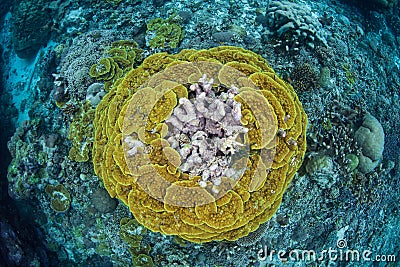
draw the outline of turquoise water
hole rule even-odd
[[[162,1],[111,0],[39,1],[6,1],[0,3],[1,74],[1,172],[0,266],[349,266],[399,266],[400,236],[399,196],[400,166],[399,114],[400,74],[400,9],[398,1],[223,1]],[[208,202],[204,206],[195,191],[186,192],[186,185],[204,191]],[[158,138],[163,139],[160,155],[156,151]],[[222,187],[226,179],[232,183],[228,189]],[[181,182],[179,189],[168,188],[177,182]],[[169,182],[157,184],[159,176]]]

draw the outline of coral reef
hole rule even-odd
[[[39,144],[31,141],[38,137],[37,134],[37,130],[39,123],[38,119],[34,121],[27,122],[22,126],[18,128],[8,143],[8,148],[13,158],[8,168],[7,177],[9,184],[9,195],[15,199],[25,199],[29,198],[31,192],[44,173],[44,168],[46,167],[47,157],[46,149],[41,151],[37,149]]]
[[[72,146],[69,152],[69,158],[74,161],[81,162],[89,161],[93,142],[93,123],[95,111],[92,107],[92,103],[86,100],[82,107],[77,111],[71,124],[69,128],[68,139],[72,141]]]
[[[101,58],[97,64],[92,65],[89,71],[90,76],[98,80],[104,81],[104,87],[105,91],[109,91],[110,87],[115,81],[123,76],[127,72],[132,69],[135,64],[141,60],[141,55],[142,51],[138,47],[137,43],[132,41],[125,40],[121,40],[113,43],[112,42],[111,49],[106,53],[110,55],[109,57]]]
[[[262,57],[242,48],[223,46],[207,50],[185,50],[175,55],[160,53],[146,58],[140,66],[126,74],[100,102],[96,109],[93,160],[95,172],[102,179],[109,194],[127,204],[137,220],[151,230],[170,235],[178,235],[184,239],[196,242],[205,242],[213,240],[235,240],[255,230],[275,213],[280,204],[283,193],[301,164],[306,147],[305,136],[307,117],[292,87],[280,79]],[[211,173],[191,173],[189,169],[197,164],[205,166],[201,157],[196,156],[204,140],[210,142],[206,147],[214,147],[214,155],[208,159],[217,159],[220,153],[229,156],[228,162],[235,171],[244,170],[240,177],[235,177],[231,171],[224,173],[217,169],[227,162],[209,163]],[[198,137],[176,139],[181,135],[197,129]],[[248,143],[248,154],[239,150]],[[234,122],[233,125],[223,126],[224,122]],[[217,112],[209,112],[214,106]]]
[[[180,24],[179,17],[175,15],[171,15],[168,19],[156,18],[148,22],[147,27],[147,35],[146,37],[148,41],[148,45],[152,48],[176,48],[179,44],[183,37],[183,32],[182,27]]]
[[[297,45],[293,29],[279,35],[269,5],[270,1],[164,1],[112,0],[49,1],[38,7],[52,23],[45,25],[38,16],[35,24],[26,25],[27,32],[39,25],[45,26],[32,34],[33,38],[43,29],[51,33],[51,40],[26,51],[33,56],[39,47],[35,60],[19,59],[13,50],[12,33],[20,29],[22,16],[30,20],[35,8],[19,17],[17,4],[25,6],[38,4],[16,0],[2,3],[4,18],[0,32],[4,87],[0,86],[4,128],[2,141],[6,142],[17,127],[16,132],[9,144],[12,160],[8,170],[8,193],[5,187],[7,180],[2,182],[0,211],[9,213],[8,217],[1,214],[0,261],[8,266],[42,265],[47,266],[126,266],[147,264],[151,258],[154,266],[229,266],[334,265],[328,258],[294,262],[276,257],[262,261],[257,258],[259,250],[265,246],[270,250],[287,251],[295,247],[305,251],[336,248],[338,237],[348,242],[347,248],[362,251],[366,249],[384,255],[399,257],[400,145],[398,130],[400,126],[399,21],[398,1],[386,0],[352,1],[283,1],[292,13],[303,14],[293,21],[301,21],[302,17],[313,20],[307,27],[321,33],[329,47],[315,37],[313,41],[307,37],[316,35],[305,29],[306,36]],[[71,146],[68,136],[70,124],[79,124],[83,104],[86,99],[94,109],[106,95],[104,80],[97,81],[89,75],[90,67],[109,55],[112,42],[121,39],[134,39],[143,49],[146,57],[155,52],[165,51],[177,53],[183,49],[205,49],[222,45],[235,45],[255,52],[266,58],[279,77],[290,82],[296,91],[309,120],[307,127],[307,150],[304,162],[283,195],[281,205],[274,215],[257,229],[233,242],[214,242],[192,243],[178,236],[149,231],[136,231],[136,227],[146,228],[133,219],[128,207],[120,204],[132,190],[136,190],[137,175],[129,175],[146,169],[120,168],[129,156],[136,157],[143,152],[148,156],[155,146],[169,159],[161,162],[158,155],[148,160],[166,168],[153,172],[175,182],[175,175],[184,169],[189,179],[197,179],[192,187],[204,186],[213,197],[218,189],[217,172],[241,157],[250,154],[249,132],[237,134],[227,132],[226,121],[238,126],[236,120],[224,120],[233,106],[226,94],[235,89],[229,81],[222,87],[218,77],[204,70],[181,83],[188,93],[172,84],[154,81],[148,88],[157,88],[159,102],[155,106],[147,128],[135,135],[124,138],[114,134],[123,129],[122,108],[142,89],[139,84],[161,69],[171,70],[178,59],[165,53],[149,58],[145,67],[140,67],[131,77],[143,76],[143,80],[131,79],[121,86],[122,79],[113,83],[100,125],[103,129],[99,143],[108,145],[100,177],[112,177],[104,180],[107,187],[116,189],[117,198],[111,198],[94,172],[92,161],[78,162],[67,157]],[[371,172],[362,173],[359,158],[364,157],[364,145],[355,140],[355,135],[368,111],[378,120],[384,132],[384,149],[378,164]],[[167,18],[177,14],[175,20],[186,32],[176,49],[167,46],[154,48],[149,46],[149,38],[155,36],[154,31],[146,35],[147,23],[153,18]],[[155,206],[148,194],[142,198],[134,198],[129,206],[155,210],[157,215],[146,217],[143,221],[158,221],[161,228],[166,225],[159,214],[175,214],[179,225],[195,224],[188,215],[169,206]],[[72,201],[69,209],[61,213],[54,211],[46,186],[61,184],[69,193]],[[292,75],[305,64],[310,64],[314,73],[320,71],[318,82],[309,86],[303,74]],[[216,123],[208,112],[196,110],[199,103],[208,108],[219,107]],[[239,129],[248,129],[241,123],[253,120],[252,113],[241,110]],[[236,194],[216,200],[218,204],[236,205]],[[199,125],[192,125],[188,115],[191,105],[196,117],[201,117]],[[163,140],[169,139],[169,148],[150,140],[160,134]],[[129,250],[129,241],[140,240],[140,251]],[[277,139],[290,137],[291,132],[277,128]],[[92,127],[82,132],[85,140],[93,140]],[[338,265],[365,266],[365,262],[342,262]],[[157,182],[146,189],[153,195],[157,194]],[[26,214],[26,219],[38,225],[24,224],[18,214]],[[203,156],[198,151],[205,148],[216,153]],[[130,227],[120,223],[122,217],[133,221]],[[175,119],[188,127],[175,127],[171,122]],[[223,149],[218,140],[234,145]],[[2,165],[10,164],[4,151]],[[136,98],[142,116],[144,104]],[[208,167],[204,158],[210,158],[215,162]],[[182,50],[179,60],[189,62]],[[12,117],[13,125],[5,124],[6,117]],[[195,139],[193,131],[183,132],[195,128],[200,130]],[[211,85],[213,94],[203,91]],[[232,100],[240,104],[237,92]],[[21,45],[29,44],[31,40],[23,39]],[[397,262],[386,262],[387,266],[395,266]],[[82,148],[83,142],[77,142],[76,147]],[[7,7],[15,2],[13,11]],[[315,49],[311,48],[307,43],[314,43]],[[163,119],[163,123],[151,123]]]
[[[303,5],[288,1],[271,1],[266,14],[269,30],[271,35],[278,38],[277,46],[281,47],[287,51],[297,51],[304,46],[314,49],[317,44],[327,46],[326,34],[316,16],[307,5]]]
[[[124,38],[119,34],[111,31],[95,30],[80,35],[73,39],[72,44],[67,48],[63,49],[56,86],[62,88],[61,94],[66,95],[63,99],[67,98],[72,101],[79,101],[86,98],[87,88],[95,81],[89,74],[91,66],[98,63],[99,60],[107,55],[107,51],[111,48],[111,43]]]

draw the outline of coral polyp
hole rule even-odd
[[[96,173],[102,180],[111,197],[117,197],[128,206],[138,222],[151,230],[169,235],[176,235],[193,242],[207,242],[215,240],[236,240],[256,230],[260,224],[270,219],[279,207],[284,192],[302,162],[306,147],[305,137],[307,117],[292,87],[278,77],[262,57],[243,48],[223,46],[206,50],[184,50],[175,55],[159,53],[146,58],[143,63],[115,83],[111,90],[98,105],[94,122],[95,136],[93,151],[93,161]]]

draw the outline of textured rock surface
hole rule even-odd
[[[95,190],[92,196],[92,203],[95,209],[101,214],[113,212],[116,208],[118,204],[118,202],[114,199],[110,198],[106,190],[105,190],[101,188],[97,188],[99,189]]]
[[[384,149],[384,134],[382,126],[376,118],[369,114],[364,116],[363,121],[361,126],[355,133],[355,138],[356,142],[360,145],[362,149],[362,153],[359,157],[359,170],[364,173],[369,173],[378,165],[382,158],[382,154]]]
[[[15,26],[13,29],[13,42],[15,51],[20,58],[28,58],[33,57],[42,45],[46,44],[50,37],[52,22],[50,15],[49,10],[46,10],[46,1],[16,1],[13,14],[15,21]]]
[[[308,6],[286,1],[271,1],[269,8],[266,14],[268,21],[268,26],[272,35],[277,36],[281,42],[277,44],[286,48],[286,50],[298,50],[300,47],[305,45],[313,49],[318,44],[327,45],[327,41],[321,24],[318,20],[316,15],[312,12]]]

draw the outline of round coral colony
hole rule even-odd
[[[177,54],[158,53],[146,58],[142,64],[114,83],[109,92],[97,106],[95,120],[95,139],[93,149],[93,161],[96,173],[102,180],[111,197],[116,197],[128,206],[138,222],[151,230],[169,235],[176,235],[193,242],[207,242],[215,240],[225,240],[232,241],[247,235],[273,216],[281,203],[283,194],[302,162],[306,148],[306,133],[307,117],[297,96],[291,86],[278,77],[266,61],[259,55],[239,47],[222,46],[206,50],[183,50]]]

